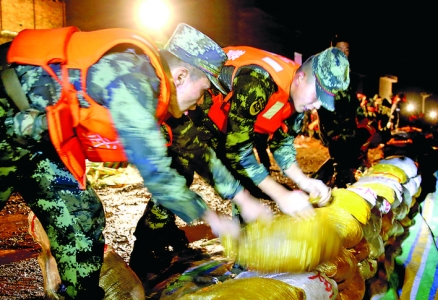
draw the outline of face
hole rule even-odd
[[[339,49],[344,53],[347,58],[349,57],[349,43],[345,42],[339,42],[337,43],[336,43],[335,47]]]
[[[302,72],[297,73],[292,83],[290,93],[293,100],[294,106],[296,111],[300,113],[305,111],[309,111],[315,109],[319,109],[321,106],[321,101],[317,99],[316,92],[315,82],[315,78],[311,74],[312,78],[306,78],[306,74]]]
[[[181,111],[186,111],[193,108],[202,96],[205,91],[210,88],[210,82],[206,75],[203,74],[201,77],[194,79],[191,77],[189,72],[186,68],[182,68],[177,72],[173,73],[174,80],[176,88],[178,105]]]

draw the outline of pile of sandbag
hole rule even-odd
[[[392,157],[381,161],[367,170],[357,182],[344,189],[334,189],[330,206],[316,209],[316,216],[309,220],[295,219],[285,216],[278,216],[270,223],[258,222],[247,225],[241,237],[238,241],[227,238],[222,241],[228,255],[234,258],[237,263],[246,267],[248,271],[241,273],[230,282],[210,286],[193,293],[185,295],[185,299],[220,299],[232,295],[240,299],[255,299],[251,296],[258,295],[256,299],[279,299],[278,295],[288,295],[287,299],[363,299],[366,293],[370,298],[383,296],[386,292],[389,278],[394,270],[394,259],[400,253],[401,243],[406,236],[412,222],[408,215],[420,192],[421,176],[417,174],[417,167],[413,160],[405,157]]]

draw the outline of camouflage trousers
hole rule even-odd
[[[58,155],[48,140],[32,145],[24,145],[19,143],[7,132],[8,128],[5,124],[6,117],[12,110],[5,99],[0,99],[0,211],[4,206],[12,193],[19,193],[41,222],[49,238],[52,253],[56,260],[59,272],[63,285],[61,289],[67,299],[84,299],[96,293],[101,295],[102,291],[99,287],[100,270],[103,263],[104,247],[104,240],[102,232],[105,225],[103,206],[94,190],[90,186],[85,190],[80,190],[77,182],[61,161]]]

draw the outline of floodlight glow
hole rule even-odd
[[[146,0],[140,4],[138,11],[138,18],[141,25],[153,30],[157,30],[162,29],[166,25],[170,18],[171,14],[171,10],[169,6],[165,1],[161,0]]]
[[[406,108],[407,110],[407,111],[411,112],[415,110],[415,105],[410,103],[411,104],[408,104]]]
[[[432,111],[429,113],[429,117],[433,119],[435,119],[437,116],[437,112],[436,111]]]

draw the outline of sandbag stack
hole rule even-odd
[[[412,224],[409,213],[421,191],[420,185],[421,181],[421,176],[417,174],[417,167],[413,160],[406,157],[392,157],[382,160],[374,166],[368,169],[358,181],[350,187],[367,192],[374,192],[376,196],[376,202],[372,210],[372,217],[363,228],[364,236],[370,247],[370,254],[366,261],[360,264],[367,287],[367,293],[370,298],[378,299],[387,293],[389,279],[394,271],[395,259],[401,252],[401,243],[406,238],[409,233],[409,228]],[[368,268],[367,264],[373,267]]]
[[[384,159],[364,172],[357,182],[344,189],[333,189],[332,194],[332,202],[328,207],[316,208],[316,216],[310,221],[292,219],[286,216],[277,216],[270,224],[258,223],[248,224],[240,241],[223,240],[223,244],[228,255],[235,255],[236,262],[247,267],[249,271],[241,273],[234,281],[245,279],[248,284],[250,278],[268,278],[282,281],[302,290],[306,299],[362,299],[366,294],[374,299],[379,298],[386,293],[389,278],[394,270],[395,258],[400,253],[401,243],[406,236],[408,229],[412,222],[408,215],[420,192],[421,176],[417,174],[417,165],[410,159],[403,156]],[[208,299],[215,299],[213,290]],[[314,285],[316,281],[323,283],[321,286]],[[203,295],[208,294],[208,289],[203,289]],[[339,246],[338,252],[333,248]]]

